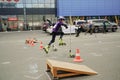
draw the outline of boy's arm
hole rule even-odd
[[[61,24],[67,29],[68,28],[67,24]]]

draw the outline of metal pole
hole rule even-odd
[[[118,20],[117,16],[115,16],[115,20],[118,26]]]
[[[69,19],[70,19],[70,50],[69,50],[69,55],[71,59],[72,57],[74,57],[71,50],[71,25],[72,25],[71,10],[70,11]],[[70,4],[71,5],[71,3]],[[70,9],[71,9],[71,8]]]
[[[71,54],[71,23],[72,25],[71,14],[70,16],[70,50],[69,50]]]
[[[70,21],[70,45],[69,54],[70,58],[74,57],[72,53],[71,46],[72,45],[71,40],[71,28],[72,22],[71,13],[69,17]]]
[[[26,0],[24,0],[23,5],[24,3],[24,28],[26,31],[26,23],[27,25],[26,20]]]

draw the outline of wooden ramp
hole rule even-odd
[[[98,73],[84,65],[80,65],[66,62],[59,61],[53,60],[48,59],[47,62],[47,71],[50,71],[52,74],[53,78],[56,78],[54,79],[59,78],[60,78],[72,76],[83,74],[90,75],[94,75]]]

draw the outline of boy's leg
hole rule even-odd
[[[81,30],[83,33],[85,31],[83,27],[82,26]]]
[[[52,38],[48,45],[51,46],[51,44],[55,42],[56,34],[58,33],[53,32],[52,34]]]
[[[64,34],[62,31],[60,34],[60,39],[62,39]]]
[[[85,35],[88,33],[90,29],[88,28],[85,33]]]
[[[81,28],[78,28],[77,32],[76,37],[78,37],[81,31]]]
[[[49,49],[51,45],[51,44],[55,42],[56,34],[54,31],[52,34],[52,39],[47,46],[42,49],[44,49],[47,54],[49,50]]]
[[[65,33],[61,32],[59,41],[59,45],[66,45],[66,43],[64,43],[62,39],[64,34]]]
[[[52,45],[53,51],[57,51],[57,48],[54,44]]]
[[[62,45],[62,40],[64,33],[62,32],[61,31],[59,41],[59,45]]]
[[[91,29],[90,27],[90,35],[92,35],[93,31],[92,27]]]

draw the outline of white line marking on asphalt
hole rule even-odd
[[[38,80],[36,79],[38,79],[45,74],[41,74],[41,75],[35,77],[26,75],[23,76],[30,79]]]
[[[10,64],[12,62],[7,62],[9,61],[5,62],[0,63],[2,64]]]
[[[120,46],[116,46],[116,47],[120,47]]]
[[[16,40],[18,41],[14,40],[9,41],[11,40],[7,41],[0,41],[0,43],[24,43],[24,40]]]
[[[104,56],[102,54],[94,53],[89,53],[92,54],[94,56]]]
[[[98,43],[102,43],[102,41],[98,41]]]
[[[58,57],[53,56],[49,58],[55,59]]]
[[[37,64],[31,65],[33,64],[29,65],[29,70],[30,68],[29,73],[30,73],[34,74],[38,72],[38,65]]]
[[[30,57],[25,60],[31,62],[34,61],[39,60],[39,58],[34,57]]]
[[[117,43],[120,42],[120,41],[109,41],[109,42],[102,42],[102,41],[98,41],[98,43],[85,43],[84,45],[86,46],[90,46],[90,45],[104,45],[104,44],[114,44],[114,43]],[[98,44],[99,43],[99,44]]]
[[[47,76],[49,80],[51,80],[50,76],[46,73],[48,72],[45,72],[45,73]]]
[[[26,45],[25,47],[24,45],[24,49],[27,49]]]
[[[22,31],[17,31],[20,32]]]

